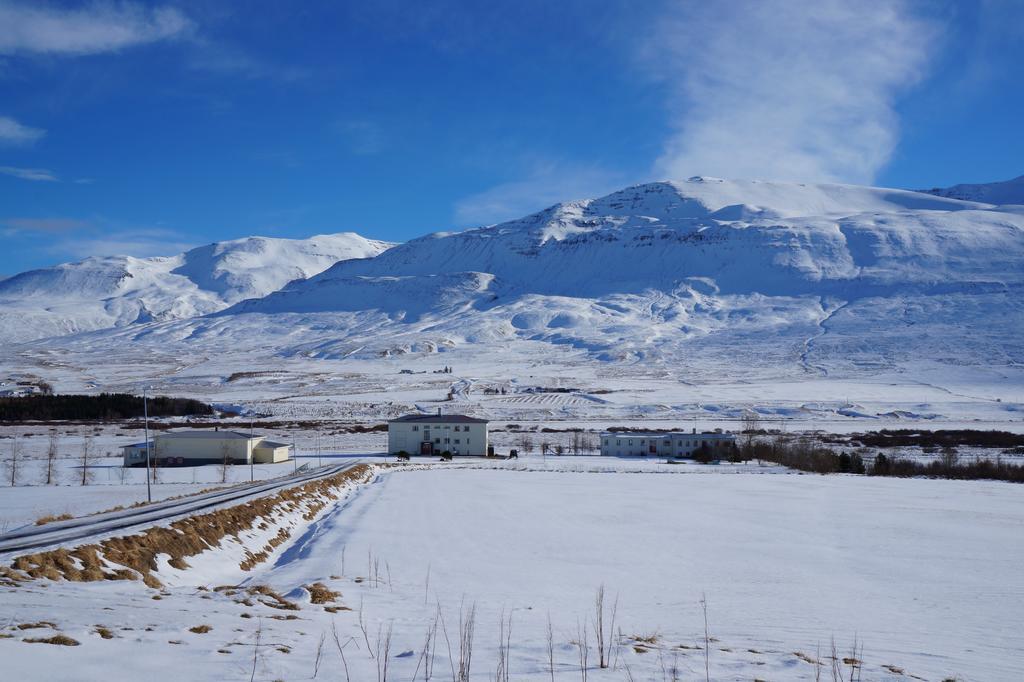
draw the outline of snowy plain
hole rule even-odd
[[[352,680],[377,679],[379,661],[368,654],[392,630],[388,680],[423,677],[423,642],[439,606],[455,649],[460,611],[476,606],[472,679],[493,679],[499,657],[499,617],[511,618],[511,679],[549,680],[547,630],[551,618],[556,679],[580,679],[577,645],[584,622],[589,625],[590,680],[627,680],[697,679],[704,679],[703,598],[707,602],[710,641],[711,680],[814,680],[814,658],[827,656],[834,637],[840,657],[848,657],[856,637],[865,680],[1017,680],[1024,671],[1024,628],[1021,530],[1024,526],[1024,497],[1010,484],[801,475],[770,467],[686,467],[589,458],[529,458],[517,462],[456,464],[385,471],[326,510],[252,572],[240,571],[233,553],[208,552],[191,571],[162,570],[162,591],[133,582],[73,583],[38,581],[1,593],[10,639],[0,639],[0,653],[18,679],[135,679],[173,668],[188,679],[285,679],[311,679],[323,636],[319,679],[346,679],[332,636],[335,628]],[[601,583],[617,605],[615,667],[598,670],[593,629],[595,591]],[[197,587],[267,584],[301,606],[296,620],[279,620],[286,613]],[[26,643],[15,625],[43,620],[82,643],[78,648]],[[341,593],[338,603],[352,609],[329,614],[300,588],[318,581]],[[446,644],[442,636],[433,652],[434,679],[451,678]],[[94,634],[97,623],[115,631],[112,640]],[[213,629],[199,635],[188,630],[203,623]]]

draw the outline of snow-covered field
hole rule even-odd
[[[187,679],[286,679],[347,679],[378,680],[379,651],[391,633],[387,679],[424,679],[423,643],[440,607],[457,666],[459,615],[476,606],[471,679],[495,679],[500,657],[499,618],[512,619],[508,668],[512,679],[549,680],[547,634],[550,617],[556,679],[580,679],[577,643],[586,624],[591,680],[630,680],[695,679],[704,679],[704,613],[699,602],[706,598],[712,680],[814,680],[814,657],[826,657],[834,637],[840,657],[848,657],[856,638],[865,680],[1018,680],[1024,672],[1024,580],[1019,569],[1024,557],[1024,500],[1017,485],[993,483],[801,475],[770,467],[706,467],[590,458],[531,458],[495,464],[468,463],[387,471],[326,510],[252,572],[240,571],[232,553],[207,552],[192,571],[162,570],[162,592],[131,582],[71,583],[38,581],[0,591],[6,626],[0,648],[8,674],[17,679],[134,679],[171,670]],[[595,590],[603,583],[610,603],[618,598],[612,668],[599,670],[593,624]],[[197,587],[267,584],[302,606],[298,611],[284,611]],[[330,614],[298,588],[315,581],[342,593],[336,604],[353,608]],[[434,679],[452,679],[447,645],[439,626],[432,659]],[[78,648],[22,643],[23,636],[51,636],[56,629],[81,642]],[[13,627],[43,620],[55,626],[22,631]],[[97,624],[112,630],[112,640],[95,634]],[[335,644],[332,626],[345,653],[344,664]],[[193,634],[188,628],[206,624],[211,631]]]

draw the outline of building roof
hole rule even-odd
[[[470,417],[465,415],[458,415],[416,414],[412,414],[389,420],[389,423],[400,422],[406,422],[419,423],[423,422],[438,423],[475,423],[486,424],[489,420]]]
[[[182,439],[194,438],[199,439],[216,439],[220,440],[237,439],[259,439],[263,436],[255,435],[251,436],[247,433],[243,433],[234,431],[189,430],[191,431],[185,431],[165,432],[156,435],[169,438]]]
[[[722,439],[735,439],[735,434],[728,432],[700,432],[696,433],[684,431],[676,432],[645,432],[623,431],[608,431],[600,433],[601,437],[634,438],[645,438],[649,439],[664,438],[678,439],[685,438],[699,438],[707,440]]]
[[[127,448],[136,448],[143,449],[147,447],[147,445],[152,443],[152,441],[148,442],[150,443],[144,442],[138,443],[122,446],[121,445],[122,449]]]
[[[255,447],[256,449],[265,448],[274,449],[286,447],[291,447],[291,444],[277,442],[266,440],[261,440]]]

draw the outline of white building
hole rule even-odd
[[[190,430],[186,431],[159,433],[149,443],[151,462],[157,466],[169,466],[217,464],[227,461],[232,464],[273,463],[288,461],[292,445],[268,440],[263,436],[231,431]],[[125,466],[145,466],[147,444],[143,442],[122,447]]]
[[[694,429],[691,433],[681,432],[605,432],[601,434],[601,454],[607,456],[651,456],[671,458],[681,458],[692,457],[694,453],[704,446],[714,458],[725,457],[734,446],[736,438],[734,434],[719,431],[699,433]]]
[[[393,455],[403,452],[413,455],[435,455],[447,451],[456,456],[486,456],[488,452],[488,420],[474,418],[462,415],[439,415],[407,415],[388,422],[388,452]]]

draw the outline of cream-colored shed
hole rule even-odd
[[[285,462],[290,456],[291,445],[269,441],[263,436],[233,431],[207,430],[165,432],[155,435],[148,445],[150,459],[156,466],[175,466],[229,463],[234,464]],[[125,466],[145,466],[147,443],[140,443],[123,447]]]

